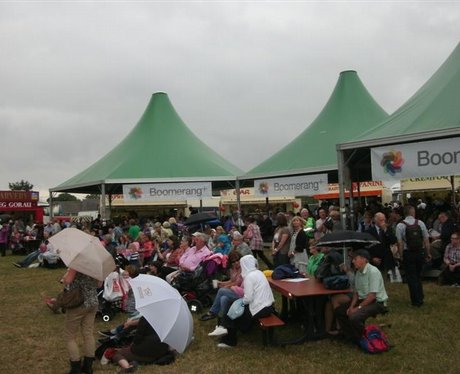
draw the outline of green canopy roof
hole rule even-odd
[[[395,143],[401,143],[407,141],[428,140],[434,137],[444,137],[460,134],[460,42],[452,53],[436,72],[412,97],[390,116],[360,136],[345,144],[340,144],[339,149],[351,149],[362,147]]]
[[[243,178],[250,178],[319,172],[337,169],[337,161],[336,144],[344,142],[355,138],[363,132],[388,116],[386,112],[378,105],[362,83],[355,71],[345,71],[340,73],[338,81],[327,103],[316,119],[295,139],[275,154],[248,172]]]
[[[101,184],[116,184],[119,190],[122,183],[130,183],[174,182],[197,181],[218,181],[233,180],[243,172],[227,161],[200,140],[184,123],[174,109],[166,93],[154,93],[142,117],[130,133],[111,151],[85,170],[50,191],[60,191],[87,192],[91,190],[90,186],[97,186]]]

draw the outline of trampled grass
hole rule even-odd
[[[457,373],[460,369],[459,340],[460,288],[442,287],[430,282],[425,282],[426,304],[421,308],[412,308],[409,303],[407,286],[402,284],[388,284],[387,290],[390,297],[390,313],[369,322],[388,323],[393,327],[384,329],[394,347],[390,352],[379,355],[365,354],[357,348],[338,341],[326,340],[316,341],[288,347],[263,347],[261,333],[257,327],[249,334],[241,335],[237,348],[223,350],[216,347],[216,340],[208,337],[207,333],[213,329],[215,321],[201,322],[195,317],[195,338],[188,350],[170,366],[141,366],[138,373],[203,373],[207,374],[244,373],[280,373],[285,374],[316,373]],[[58,282],[65,269],[50,270],[40,269],[17,269],[10,264],[19,257],[10,256],[0,258],[1,321],[0,336],[0,350],[2,354],[0,373],[66,373],[68,369],[67,355],[62,336],[63,315],[54,315],[42,302],[41,292],[53,295],[59,292],[61,286]],[[299,333],[297,326],[285,326],[276,332],[277,338],[289,338]],[[122,321],[125,316],[118,314],[114,321],[107,324],[98,319],[95,330],[104,329]],[[114,373],[118,370],[114,365],[102,366],[96,362],[95,373]]]

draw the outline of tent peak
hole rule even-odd
[[[159,96],[167,96],[169,95],[165,92],[159,91],[160,92],[156,92],[152,94],[152,97]]]
[[[355,70],[343,70],[345,71],[341,71],[340,74],[340,75],[349,74],[357,74],[357,71]]]

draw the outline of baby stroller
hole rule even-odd
[[[98,314],[102,316],[103,321],[108,322],[113,318],[116,313],[124,310],[124,303],[126,299],[129,288],[128,282],[122,277],[118,271],[114,271],[107,276],[104,282],[104,288],[98,292],[98,297],[99,303]]]
[[[192,313],[201,313],[204,307],[210,307],[213,302],[213,295],[215,291],[212,284],[212,279],[208,278],[203,266],[199,265],[194,272],[181,272],[176,278],[173,286],[178,290],[187,303],[189,308]]]

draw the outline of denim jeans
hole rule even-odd
[[[219,288],[212,306],[211,305],[210,312],[217,315],[220,311],[221,314],[227,312],[233,302],[239,298],[235,292],[228,288]]]
[[[26,256],[26,257],[17,263],[23,267],[27,267],[33,263],[38,257],[41,252],[37,249]]]

